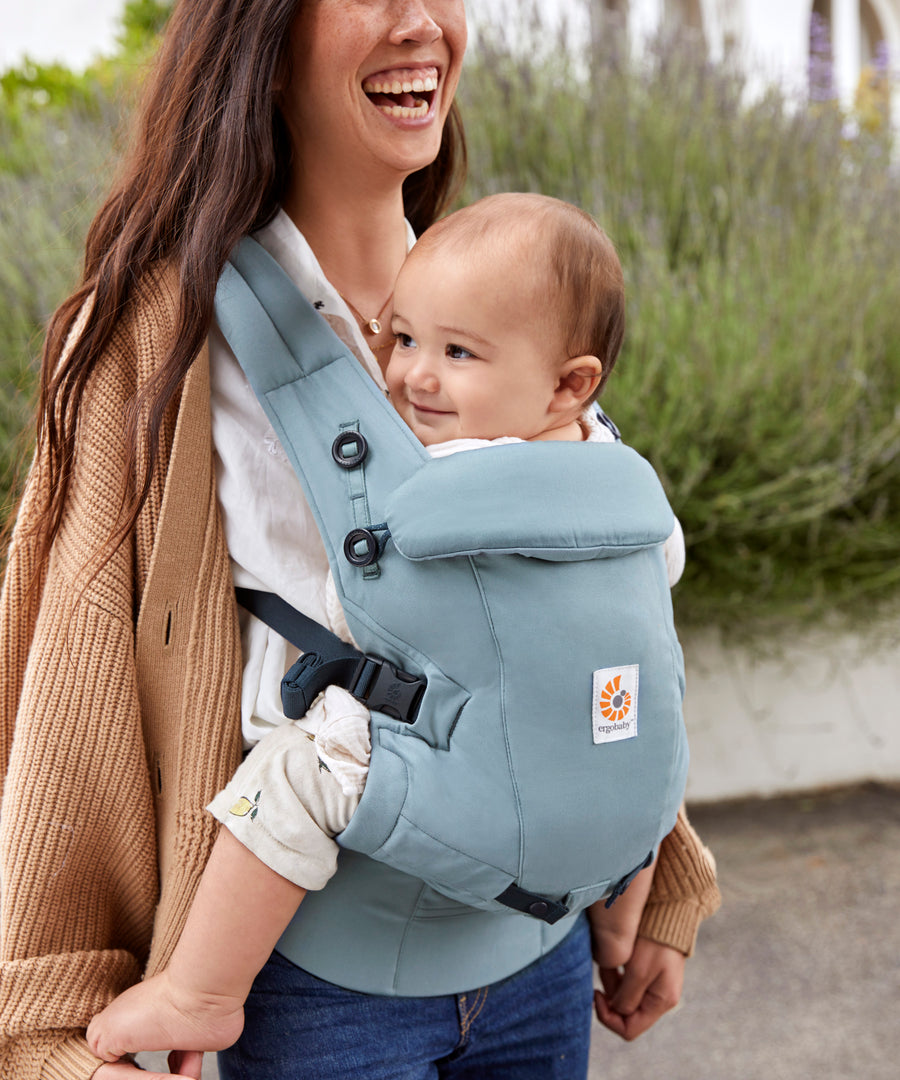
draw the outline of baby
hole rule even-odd
[[[451,215],[428,230],[411,251],[396,281],[391,328],[397,338],[385,375],[392,404],[433,456],[505,442],[526,440],[611,441],[614,437],[591,406],[615,363],[624,334],[624,283],[614,245],[588,215],[568,204],[539,195],[497,195]],[[224,824],[168,968],[126,991],[92,1021],[87,1033],[91,1049],[107,1062],[140,1050],[216,1050],[235,1042],[243,1026],[243,1004],[253,982],[308,889],[322,888],[335,870],[338,847],[333,838],[347,826],[365,783],[369,751],[369,717],[365,708],[341,688],[330,686],[304,718],[271,733],[256,747],[209,809]],[[654,869],[643,870],[611,909],[599,902],[589,909],[597,961],[613,968],[629,959]],[[680,575],[679,529],[666,550],[671,582]]]

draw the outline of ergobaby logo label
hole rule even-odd
[[[595,744],[619,741],[637,736],[639,664],[598,670],[593,672],[592,718],[593,726],[593,740]]]

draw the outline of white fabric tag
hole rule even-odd
[[[636,737],[638,733],[638,698],[639,664],[597,670],[593,672],[592,716],[594,744],[613,742]]]

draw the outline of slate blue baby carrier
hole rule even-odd
[[[432,460],[349,351],[260,245],[245,239],[222,274],[216,304],[217,321],[253,386],[303,485],[319,527],[349,626],[366,657],[344,646],[298,644],[307,650],[282,688],[286,711],[298,716],[329,681],[346,684],[372,710],[372,759],[365,793],[339,844],[385,864],[384,886],[402,891],[409,880],[424,881],[448,900],[431,905],[437,910],[519,911],[548,924],[624,887],[673,826],[686,783],[687,747],[681,712],[683,668],[673,620],[662,545],[673,527],[672,513],[651,466],[623,444],[546,442],[514,444]],[[365,878],[360,861],[349,853],[349,868],[337,876],[352,893],[353,866]],[[258,613],[279,628],[264,598]],[[396,993],[397,981],[374,989]]]

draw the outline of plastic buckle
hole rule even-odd
[[[349,689],[351,694],[370,708],[402,722],[414,723],[427,683],[426,678],[414,676],[397,668],[388,661],[367,654],[361,661],[353,683]]]

